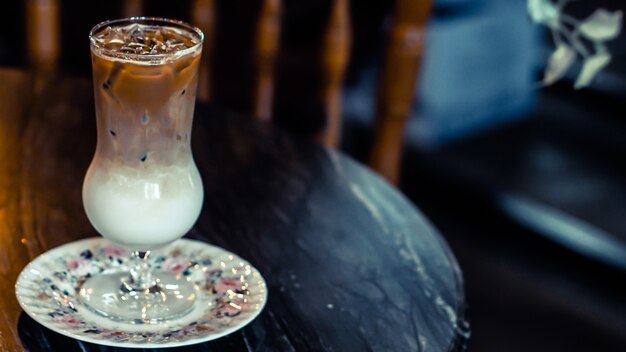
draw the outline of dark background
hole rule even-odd
[[[524,1],[468,0],[437,0],[428,37],[433,39],[427,47],[415,109],[407,133],[407,143],[400,189],[434,222],[454,250],[465,277],[469,319],[473,328],[469,351],[626,351],[626,174],[622,171],[626,153],[626,41],[625,33],[609,44],[614,60],[585,90],[572,89],[579,65],[564,80],[548,88],[536,87],[552,47],[544,27],[534,26],[526,16]],[[287,0],[278,63],[275,108],[275,121],[298,136],[322,127],[325,120],[317,98],[320,42],[331,1]],[[371,107],[391,3],[387,1],[355,1],[351,2],[355,37],[347,83],[342,150],[360,160],[365,160],[371,135],[373,111]],[[213,88],[216,103],[246,113],[251,107],[253,69],[251,52],[260,0],[222,0],[218,2]],[[62,0],[62,73],[90,77],[87,32],[99,21],[119,17],[120,1],[92,1]],[[24,2],[13,1],[2,4],[0,15],[0,66],[27,67],[25,51]],[[147,0],[144,14],[189,20],[190,1]],[[567,13],[583,19],[598,7],[625,10],[623,1],[578,1],[567,6]],[[422,126],[431,126],[433,133],[424,136]]]

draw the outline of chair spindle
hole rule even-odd
[[[280,41],[281,19],[282,5],[281,0],[264,0],[258,22],[257,27],[256,50],[256,65],[257,71],[254,100],[254,115],[261,120],[266,121],[271,120],[274,90],[274,83],[275,63]]]
[[[321,97],[324,105],[327,120],[326,127],[318,137],[318,141],[327,146],[335,148],[339,145],[341,128],[342,100],[342,90],[344,77],[350,56],[352,37],[352,33],[350,17],[349,0],[334,0],[331,11],[330,16],[323,43],[322,54],[322,69],[323,77]]]
[[[26,4],[26,22],[27,44],[27,56],[30,64],[36,72],[47,74],[55,72],[58,68],[60,53],[60,29],[60,7],[59,0],[28,0]]]
[[[209,102],[212,96],[211,83],[211,66],[216,16],[215,0],[193,0],[191,8],[191,17],[193,25],[197,26],[204,34],[203,48],[199,70],[199,77],[197,95],[198,99],[203,102]]]
[[[141,16],[143,13],[143,0],[125,0],[124,2],[123,0],[122,10],[121,12],[123,17],[132,17]]]
[[[382,175],[393,184],[398,184],[404,139],[404,132],[408,118],[412,110],[412,104],[415,93],[418,71],[422,58],[426,26],[433,0],[396,0],[390,33],[387,46],[385,59],[379,80],[373,147],[369,162],[370,166]]]

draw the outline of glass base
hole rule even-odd
[[[168,272],[155,272],[156,280],[154,285],[140,289],[134,288],[128,272],[116,272],[114,273],[100,274],[90,278],[82,285],[78,296],[82,304],[98,314],[115,321],[134,324],[155,324],[165,321],[182,317],[192,310],[197,297],[196,286],[182,277]]]

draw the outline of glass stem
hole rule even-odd
[[[137,291],[146,291],[156,286],[156,280],[152,276],[152,271],[148,261],[150,251],[134,251],[131,253],[130,272],[130,280],[129,284],[131,284],[133,289]]]

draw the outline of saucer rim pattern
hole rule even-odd
[[[166,268],[193,277],[197,284],[206,283],[207,290],[200,290],[201,296],[197,298],[215,305],[202,311],[200,318],[191,322],[184,322],[186,317],[167,322],[168,329],[155,328],[141,331],[129,328],[139,326],[108,321],[104,316],[89,320],[94,315],[85,307],[81,307],[72,289],[60,289],[54,285],[55,291],[49,294],[50,289],[41,285],[53,285],[52,280],[43,273],[45,266],[56,268],[69,257],[79,257],[89,250],[89,260],[94,256],[100,260],[117,260],[121,270],[125,263],[107,254],[111,250],[115,256],[116,246],[111,242],[101,237],[92,237],[64,244],[43,253],[26,265],[19,275],[15,285],[15,293],[19,304],[28,315],[40,324],[55,332],[71,338],[96,344],[116,347],[141,348],[179,347],[213,340],[230,334],[246,326],[258,316],[267,302],[267,284],[256,268],[235,254],[220,247],[196,240],[182,238],[168,246],[166,251],[156,251],[156,259],[161,261],[160,265],[167,265],[165,258],[180,258],[190,263],[188,266],[170,266]],[[231,272],[245,278],[246,288],[244,297],[243,292],[230,290],[228,284],[234,278],[222,277],[222,272]],[[247,303],[232,314],[229,297],[245,298]],[[212,256],[200,264],[192,261],[194,255]],[[63,273],[73,274],[74,262]],[[71,303],[64,307],[59,301]],[[92,270],[102,270],[101,266]],[[67,276],[60,277],[65,281]]]

